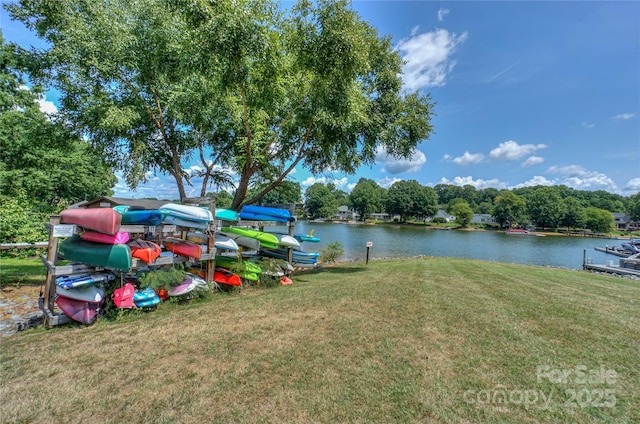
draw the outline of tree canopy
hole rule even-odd
[[[199,2],[157,0],[90,2],[79,0],[22,0],[7,7],[13,17],[20,20],[52,46],[35,52],[31,76],[60,90],[63,114],[76,133],[86,135],[114,166],[121,168],[131,188],[143,181],[148,170],[165,171],[175,178],[182,199],[190,176],[184,172],[184,161],[198,154],[206,176],[217,165],[231,168],[240,176],[231,208],[259,201],[267,192],[279,185],[299,163],[316,173],[330,169],[353,173],[361,166],[374,163],[376,150],[381,146],[393,157],[409,157],[418,143],[430,137],[433,104],[428,96],[402,92],[402,61],[390,42],[354,12],[347,1],[300,1],[288,11],[281,10],[277,2],[262,0]],[[246,199],[251,184],[269,182],[252,198]]]
[[[349,200],[352,207],[360,216],[362,220],[366,220],[373,213],[383,211],[385,202],[386,190],[380,186],[373,180],[364,178],[361,178],[352,190],[349,196]]]
[[[117,180],[112,171],[90,145],[67,131],[58,119],[50,117],[40,110],[38,101],[41,97],[41,89],[35,86],[33,90],[26,88],[21,67],[22,59],[12,46],[5,43],[0,33],[0,61],[3,65],[0,70],[0,193],[4,196],[25,199],[29,205],[44,210],[53,210],[59,203],[68,204],[112,193],[111,189]]]

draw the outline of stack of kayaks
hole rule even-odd
[[[239,217],[244,220],[265,221],[285,223],[295,221],[288,210],[284,209],[249,205],[243,207],[240,212]]]
[[[194,228],[206,229],[213,220],[213,214],[206,208],[184,205],[173,203],[167,203],[158,210],[165,215],[163,223],[176,225],[185,227]]]
[[[319,255],[319,253],[311,252],[307,252],[300,250],[293,249],[292,254],[292,263],[296,265],[313,265],[317,263]],[[282,259],[288,259],[288,249],[280,248],[275,249],[265,249],[261,252],[264,256]]]

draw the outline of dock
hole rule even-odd
[[[613,261],[609,261],[609,265],[587,263],[586,261],[583,261],[583,269],[588,271],[599,272],[603,272],[609,274],[613,274],[626,276],[640,278],[640,254],[636,254],[626,258],[621,258],[618,265],[613,265]]]
[[[607,247],[603,248],[599,247],[595,247],[594,250],[608,254],[624,258],[629,258],[632,254],[633,253],[618,248],[612,247],[611,248]]]

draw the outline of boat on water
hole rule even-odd
[[[510,235],[514,235],[535,236],[539,236],[543,237],[544,235],[529,231],[530,230],[522,229],[517,229],[511,228],[506,230],[505,229],[505,234]]]

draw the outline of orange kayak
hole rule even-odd
[[[159,245],[155,243],[139,239],[133,241],[128,244],[130,248],[132,257],[137,258],[145,262],[150,263],[154,261],[161,253],[161,249]]]
[[[168,237],[162,241],[163,244],[166,250],[170,251],[178,255],[200,259],[202,253],[202,249],[201,245],[186,240],[170,237]]]

